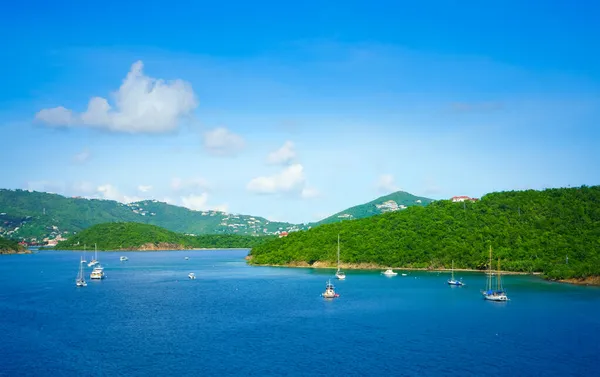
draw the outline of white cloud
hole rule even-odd
[[[208,193],[203,193],[199,195],[192,195],[184,196],[180,198],[183,206],[190,209],[198,211],[206,209],[206,204],[208,200]]]
[[[221,127],[205,132],[203,136],[203,144],[205,149],[210,153],[217,156],[233,156],[239,153],[245,147],[245,142],[242,137],[222,127]]]
[[[154,186],[148,185],[139,185],[138,187],[138,191],[145,193],[151,191],[153,187]]]
[[[384,174],[379,177],[379,178],[377,182],[377,189],[383,192],[395,192],[400,190],[400,188],[394,183],[394,179],[393,175],[389,174]]]
[[[296,157],[296,153],[294,145],[292,141],[286,141],[280,148],[275,151],[270,153],[267,158],[267,163],[276,165],[287,164],[291,163],[294,159]]]
[[[314,188],[308,187],[304,187],[301,192],[301,197],[305,199],[309,199],[317,197],[320,195],[319,191]]]
[[[192,112],[198,105],[196,97],[190,84],[182,80],[166,81],[145,76],[142,70],[144,64],[140,61],[136,61],[131,67],[130,71],[117,92],[113,94],[114,100],[114,108],[109,103],[107,99],[100,97],[94,97],[89,101],[87,110],[80,114],[75,114],[70,110],[61,106],[48,109],[42,109],[35,115],[35,119],[53,126],[73,126],[82,125],[107,129],[112,131],[132,133],[158,133],[171,131],[176,129],[180,118]]]
[[[111,200],[117,201],[123,203],[130,203],[140,201],[144,199],[136,196],[128,196],[123,194],[114,186],[110,184],[105,184],[97,187],[96,191],[102,199]]]
[[[305,183],[304,169],[302,165],[298,164],[293,164],[286,168],[278,174],[253,178],[247,185],[247,189],[250,191],[261,194],[274,194],[284,192],[289,192],[301,190]]]
[[[35,119],[46,123],[50,126],[69,126],[75,124],[75,118],[71,110],[69,110],[61,106],[53,108],[40,110],[35,116]]]
[[[223,204],[214,206],[208,206],[208,193],[204,192],[203,194],[197,195],[192,194],[185,196],[180,197],[181,205],[189,209],[197,211],[213,210],[216,211],[227,212],[228,206],[227,204]]]
[[[95,191],[94,185],[90,182],[84,181],[80,181],[82,182],[75,182],[72,186],[72,187],[74,191],[77,195],[82,196],[88,195],[94,193]]]
[[[74,162],[79,163],[84,163],[90,159],[91,157],[91,153],[89,152],[90,151],[86,149],[76,154],[73,158]]]

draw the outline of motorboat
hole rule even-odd
[[[399,274],[395,272],[391,269],[388,269],[382,273],[383,275],[388,276],[395,276]]]
[[[195,273],[192,272],[188,274],[189,279],[196,279],[196,277]]]
[[[329,280],[326,285],[326,289],[325,292],[324,292],[320,295],[325,298],[335,298],[339,297],[339,294],[335,292],[335,288],[331,281]]]
[[[90,275],[90,278],[93,279],[104,279],[105,277],[105,275],[103,271],[103,267],[101,265],[97,264],[92,271]]]
[[[120,261],[128,261],[128,257],[124,256],[120,256]]]

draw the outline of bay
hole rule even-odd
[[[325,301],[320,295],[334,270],[248,266],[243,259],[248,250],[197,250],[154,252],[103,252],[98,254],[107,276],[103,281],[89,281],[90,268],[86,267],[87,288],[74,286],[81,252],[44,251],[31,255],[9,255],[0,257],[0,375],[105,376],[189,375],[312,376],[330,375],[361,376],[376,375],[415,376],[546,375],[567,376],[597,375],[600,344],[600,289],[548,282],[532,276],[506,276],[504,280],[511,301],[507,303],[484,302],[479,291],[485,284],[484,274],[460,273],[467,287],[450,287],[446,283],[449,274],[418,271],[388,278],[375,271],[347,271],[347,281],[333,281],[341,298]],[[195,272],[197,280],[187,279],[188,272]],[[120,262],[119,255],[127,255],[130,261]]]

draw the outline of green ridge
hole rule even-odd
[[[301,262],[313,263],[318,261],[335,262],[337,233],[341,234],[341,258],[344,263],[371,263],[383,266],[427,268],[449,267],[453,259],[457,268],[482,269],[487,268],[489,247],[493,246],[494,260],[502,258],[502,268],[509,271],[542,272],[549,278],[567,278],[600,275],[600,186],[568,188],[489,193],[478,202],[454,203],[448,200],[436,201],[425,207],[415,206],[404,210],[363,219],[319,226],[306,231],[293,233],[286,237],[266,242],[253,248],[251,264],[287,264]]]
[[[107,223],[95,225],[60,243],[54,249],[63,250],[81,250],[86,246],[88,250],[92,250],[95,243],[99,250],[137,249],[145,245],[151,244],[157,246],[168,245],[172,248],[251,248],[272,237],[265,237],[234,235],[209,235],[191,236],[173,232],[157,226],[139,223],[128,223],[119,222],[115,223]]]
[[[425,206],[433,201],[433,199],[415,196],[409,193],[403,191],[399,191],[388,195],[380,197],[374,200],[364,204],[354,206],[343,211],[337,213],[311,225],[313,226],[338,222],[346,220],[360,219],[380,214],[391,211],[384,206],[379,208],[377,206],[393,200],[397,206],[404,206],[408,207],[413,206]],[[401,211],[404,209],[399,209],[397,210]]]

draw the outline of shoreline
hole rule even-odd
[[[388,267],[370,263],[361,263],[357,264],[341,264],[340,268],[346,270],[369,270],[369,271],[390,269],[404,271],[446,272],[449,273],[453,270],[444,268],[425,268],[403,267]],[[581,278],[562,279],[552,280],[544,279],[541,272],[530,272],[501,271],[502,275],[526,275],[535,276],[547,281],[556,282],[563,284],[567,284],[583,286],[600,286],[600,276],[592,276],[580,279]],[[338,267],[326,262],[315,262],[312,266],[305,262],[294,262],[287,264],[278,265],[274,264],[257,264],[251,263],[252,257],[248,255],[245,259],[248,265],[259,267],[273,267],[296,268],[329,269],[335,269]],[[487,270],[463,269],[454,269],[455,272],[475,272],[485,274]]]
[[[397,270],[414,271],[437,272],[451,272],[453,269],[441,268],[428,268],[406,267],[399,267],[383,266],[372,263],[343,264],[340,264],[340,268],[346,270],[383,270],[390,269]],[[321,269],[335,269],[338,267],[327,262],[317,261],[311,265],[306,262],[293,262],[286,264],[256,264],[248,262],[253,258],[249,256],[245,258],[248,264],[253,266],[270,267],[306,268]],[[527,272],[507,271],[501,270],[502,275],[541,275],[541,272]],[[486,273],[488,270],[463,269],[455,268],[454,272],[469,272]],[[497,272],[495,269],[493,272]]]

